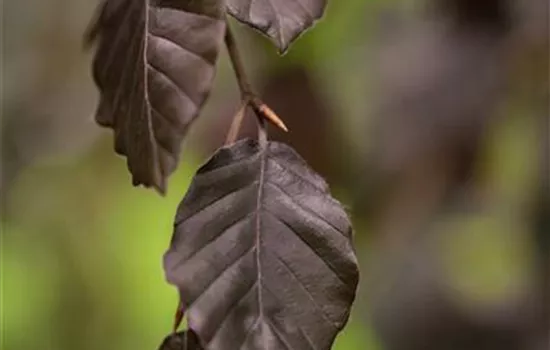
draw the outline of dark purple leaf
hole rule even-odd
[[[285,52],[293,41],[306,30],[313,25],[315,21],[321,18],[324,12],[326,5],[326,0],[227,0],[227,12],[238,20],[258,30],[270,38],[277,46],[281,52]]]
[[[96,120],[100,125],[113,128],[115,132],[115,151],[126,156],[129,170],[132,174],[134,185],[154,186],[161,192],[165,191],[167,178],[177,165],[182,140],[189,126],[198,114],[211,89],[219,48],[223,40],[225,27],[223,3],[219,0],[203,0],[199,2],[191,0],[105,0],[102,5],[87,37],[88,42],[98,42],[93,67],[93,76],[101,94]]]
[[[195,332],[189,329],[185,331],[172,334],[166,337],[161,345],[158,350],[202,350],[199,340]]]
[[[355,297],[358,275],[357,263],[352,244],[352,230],[350,222],[341,204],[331,197],[326,182],[309,168],[305,162],[287,145],[271,141],[262,146],[258,142],[248,139],[219,150],[198,172],[178,209],[171,246],[165,256],[164,263],[167,280],[178,287],[182,304],[187,307],[189,324],[195,331],[207,349],[301,349],[329,350],[337,334],[347,322],[351,305]]]

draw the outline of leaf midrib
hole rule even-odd
[[[261,213],[263,198],[263,190],[265,178],[265,170],[267,163],[268,143],[264,143],[260,145],[261,154],[260,159],[260,171],[258,183],[258,192],[256,206],[256,222],[255,243],[256,247],[255,251],[256,257],[256,270],[258,290],[258,318],[257,325],[265,322],[263,310],[263,305],[262,292],[263,288],[262,283],[261,254]]]

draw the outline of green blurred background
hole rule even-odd
[[[260,94],[291,128],[287,136],[274,131],[272,137],[290,143],[331,183],[334,194],[348,207],[354,223],[362,281],[350,322],[335,344],[334,350],[483,349],[548,350],[549,213],[548,2],[538,0],[481,2],[461,0],[350,0],[329,2],[325,18],[299,40],[283,58],[276,55],[274,46],[257,34],[233,22],[248,69]],[[175,211],[196,169],[223,141],[231,118],[238,106],[238,92],[225,51],[221,57],[215,86],[208,103],[183,146],[181,165],[170,178],[167,197],[162,198],[152,191],[133,187],[124,160],[114,154],[111,130],[98,128],[93,119],[98,96],[90,75],[91,53],[82,51],[82,35],[98,3],[84,0],[23,0],[2,2],[2,136],[1,291],[1,348],[7,350],[38,349],[156,349],[171,327],[177,300],[176,290],[165,282],[160,259],[169,243]],[[253,136],[253,118],[247,119],[240,136]]]

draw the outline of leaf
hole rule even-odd
[[[291,43],[299,37],[302,33],[313,25],[315,21],[321,18],[324,12],[326,5],[326,0],[227,0],[227,12],[238,20],[258,30],[272,40],[282,53],[286,52]]]
[[[329,349],[337,333],[346,325],[358,281],[358,268],[352,244],[352,230],[350,222],[341,204],[331,197],[326,183],[287,145],[275,142],[261,144],[247,138],[227,148],[220,149],[198,172],[178,209],[171,245],[164,258],[164,266],[167,280],[178,287],[182,303],[188,308],[188,321],[207,349]]]
[[[200,345],[199,339],[194,331],[190,329],[186,331],[180,332],[173,334],[171,334],[165,338],[158,350],[201,350],[203,349]]]
[[[215,65],[225,29],[224,10],[221,0],[204,0],[199,2],[192,0],[105,0],[101,6],[96,19],[87,35],[87,43],[98,42],[93,65],[93,77],[100,91],[100,100],[95,119],[100,125],[113,128],[115,133],[115,151],[125,156],[135,185],[153,186],[163,194],[166,187],[166,179],[174,170],[178,162],[181,143],[189,126],[198,114],[210,91],[215,73]]]

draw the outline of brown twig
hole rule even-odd
[[[247,78],[242,60],[234,37],[230,28],[228,20],[226,20],[225,42],[232,65],[236,76],[237,82],[239,86],[243,100],[252,96],[252,90]]]
[[[251,86],[247,78],[240,54],[228,22],[226,21],[225,43],[235,74],[241,94],[242,105],[234,117],[226,141],[226,145],[234,142],[238,134],[247,106],[251,106],[258,118],[265,119],[286,132],[288,129],[284,123],[273,110],[268,107],[252,90]]]
[[[243,120],[249,103],[248,99],[244,100],[243,99],[241,106],[238,111],[233,118],[226,140],[225,144],[227,145],[231,144],[235,142]]]
[[[182,305],[181,300],[178,304],[175,314],[174,318],[173,331],[174,335],[176,333],[183,319],[185,313],[183,303]]]

